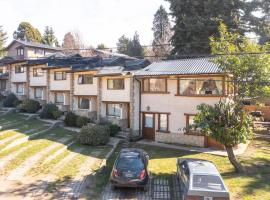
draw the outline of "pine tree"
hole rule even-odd
[[[4,53],[4,45],[7,39],[7,33],[5,32],[4,31],[1,25],[0,27],[0,58]]]
[[[135,33],[132,40],[129,42],[128,47],[128,55],[136,57],[142,57],[144,56],[144,52],[142,47],[140,43],[139,35],[136,31]]]
[[[154,32],[153,48],[152,48],[154,55],[156,59],[162,58],[166,58],[169,54],[171,50],[171,46],[169,45],[171,37],[172,34],[171,29],[171,23],[170,25],[168,14],[163,6],[160,6],[160,7],[156,13],[155,12],[153,23],[153,27],[152,29]]]
[[[101,50],[105,50],[106,49],[106,45],[102,43],[97,45],[97,49]]]
[[[243,19],[240,14],[240,9],[246,4],[241,0],[167,0],[171,3],[170,7],[171,13],[174,18],[175,24],[173,28],[174,33],[172,37],[172,43],[174,47],[172,54],[180,57],[185,54],[210,54],[209,36],[213,36],[218,36],[218,27],[221,20],[228,26],[229,30],[234,32],[236,31],[243,35],[244,30],[242,29]]]
[[[46,26],[45,29],[42,40],[42,43],[45,44],[52,46],[55,45],[53,46],[58,46],[58,42],[56,37],[55,37],[53,29],[50,27]]]
[[[29,22],[21,22],[19,25],[19,26],[15,32],[13,34],[13,38],[16,39],[25,41],[41,43],[42,42],[42,38],[41,34],[38,29],[34,28]]]
[[[117,44],[117,52],[123,54],[128,54],[128,48],[130,41],[131,40],[124,35],[120,37]]]

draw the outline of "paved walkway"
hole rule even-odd
[[[224,156],[228,156],[226,151],[224,150],[216,150],[208,148],[191,147],[179,146],[181,145],[166,144],[153,141],[145,140],[141,140],[136,143],[140,144],[160,147],[166,148],[179,150],[195,152],[211,154],[215,155]],[[238,145],[238,148],[234,150],[235,155],[240,155],[244,153],[248,146],[249,142],[245,143],[247,144],[242,144]]]

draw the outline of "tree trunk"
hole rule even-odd
[[[237,172],[241,173],[245,172],[245,171],[242,165],[239,163],[234,154],[233,149],[232,147],[226,147],[226,152],[227,150],[228,157],[231,163],[234,167]]]

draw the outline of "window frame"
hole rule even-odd
[[[63,105],[65,101],[65,97],[64,96],[65,94],[61,92],[55,92],[55,96],[54,94],[55,98],[54,100],[55,104],[59,104]],[[63,102],[58,102],[57,99],[57,94],[62,94],[63,96]]]
[[[123,108],[121,105],[121,103],[106,103],[106,117],[111,117],[120,118],[121,120],[122,115],[120,112],[120,116],[116,115],[110,115],[109,112],[109,105],[119,105],[120,109],[121,107],[121,113]]]
[[[33,77],[43,77],[44,75],[44,71],[40,68],[33,68]],[[38,70],[41,69],[42,71],[42,72],[40,75],[37,70]]]
[[[24,56],[24,48],[17,48],[17,56]]]
[[[226,76],[199,76],[201,77],[195,76],[191,76],[189,77],[178,77],[177,80],[177,92],[175,96],[179,96],[196,97],[223,97],[227,96],[226,92],[225,77]],[[206,79],[205,80],[205,81],[210,80],[215,80],[215,78],[223,78],[221,79],[222,83],[222,90],[221,94],[191,94],[187,95],[183,94],[180,93],[180,83],[181,79],[184,80],[194,80],[195,82],[195,88],[196,86],[196,82],[199,81]]]
[[[158,113],[158,128],[157,132],[170,133],[169,128],[169,115],[171,114],[167,113]],[[167,121],[166,130],[164,131],[165,130],[160,130],[161,115],[166,115],[167,117]]]
[[[14,71],[15,69],[15,74],[21,74],[26,72],[25,67],[20,65],[16,65]],[[22,69],[24,70],[18,70],[18,68]]]
[[[54,71],[54,81],[60,81],[67,80],[67,75],[66,71]],[[56,79],[56,74],[60,73],[58,74],[62,73],[61,74],[62,79]]]
[[[92,74],[79,74],[78,77],[77,83],[80,85],[92,85],[93,83],[93,78],[94,78]],[[88,76],[92,78],[92,79],[91,83],[85,83],[85,79],[86,81],[85,76]],[[82,82],[81,84],[79,80],[81,76],[82,80]]]
[[[190,116],[194,116],[192,117],[196,116],[196,114],[184,113],[186,120],[185,134],[190,135],[204,136],[203,135],[203,133],[201,131],[197,130],[190,130],[189,126],[190,126],[189,122],[190,118]]]
[[[170,93],[168,91],[168,80],[167,78],[159,77],[155,77],[151,78],[143,78],[142,81],[142,93],[149,93],[160,94],[164,93],[162,94],[166,94]],[[165,91],[151,91],[150,88],[150,79],[161,79],[165,80]],[[148,83],[148,86],[146,91],[145,89],[145,81],[149,82]]]
[[[81,96],[83,97],[78,97],[78,109],[81,110],[91,110],[91,98],[89,97],[85,97]],[[89,108],[88,109],[82,108],[81,108],[80,104],[81,106],[81,100],[83,99],[88,99],[89,101]]]
[[[107,81],[107,90],[125,90],[125,78],[108,78]],[[115,80],[119,80],[123,81],[123,88],[114,88],[114,82]],[[109,88],[109,81],[113,80],[111,81],[113,81],[113,88]]]
[[[43,95],[44,91],[43,93],[44,89],[39,87],[35,87],[34,90],[34,95],[35,99],[43,99]],[[41,89],[42,91],[41,97],[37,97],[36,93],[37,95],[36,91],[37,89]]]
[[[23,95],[24,95],[25,91],[25,87],[23,83],[17,83],[16,86],[16,94]],[[22,85],[22,92],[18,92],[19,86],[20,85]]]

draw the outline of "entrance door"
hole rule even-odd
[[[143,116],[143,138],[151,140],[155,140],[155,116],[154,114],[144,113]]]

